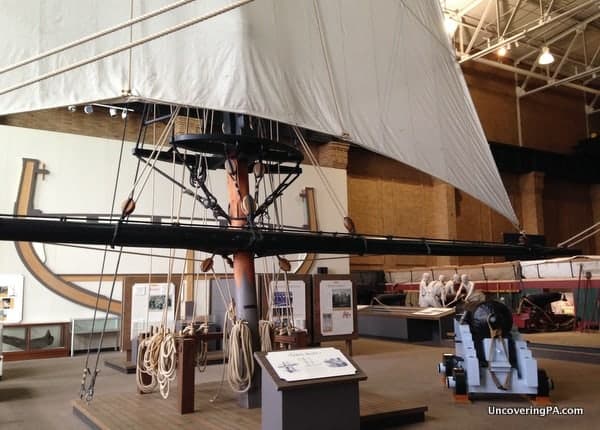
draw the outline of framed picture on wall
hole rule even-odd
[[[23,275],[17,274],[0,274],[0,323],[18,323],[22,321],[23,303],[23,291],[24,279]]]

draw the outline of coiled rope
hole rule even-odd
[[[233,323],[231,328],[228,346],[227,380],[232,390],[238,393],[242,393],[246,392],[250,389],[252,378],[254,371],[254,363],[252,347],[252,339],[250,330],[246,321],[238,320]]]

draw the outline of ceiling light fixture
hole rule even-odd
[[[126,119],[128,114],[127,110],[123,109],[125,110],[122,110],[121,114],[121,118],[124,120]]]
[[[110,117],[115,117],[117,114],[117,109],[115,108],[109,108],[109,113]]]
[[[541,48],[543,49],[542,50],[541,54],[538,59],[538,63],[541,65],[548,65],[554,62],[554,57],[550,52],[549,47],[545,46]]]
[[[84,108],[84,113],[87,114],[91,114],[95,111],[94,110],[92,105],[85,105]]]
[[[78,108],[74,105],[69,105],[67,108],[69,112],[75,112],[77,109]]]
[[[498,56],[502,57],[506,56],[507,52],[507,47],[504,45],[500,47],[497,52]]]

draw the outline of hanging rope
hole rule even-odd
[[[235,305],[229,289],[224,287],[214,270],[212,257],[208,257],[203,264],[203,268],[204,272],[211,271],[219,293],[227,310],[224,316],[223,323],[223,361],[224,363],[221,381],[217,392],[210,401],[213,402],[219,397],[223,384],[226,379],[231,389],[238,393],[242,393],[246,392],[250,389],[252,378],[254,371],[254,364],[251,332],[246,321],[236,319]],[[224,264],[225,270],[227,272],[227,264]],[[224,262],[227,260],[223,257]]]
[[[272,332],[273,328],[273,322],[268,320],[259,320],[259,332],[261,347],[261,352],[269,352],[273,350]]]
[[[157,381],[154,373],[147,370],[144,363],[145,353],[150,344],[150,337],[144,336],[140,341],[138,345],[138,350],[136,366],[136,380],[137,386],[140,392],[144,393],[148,393],[153,392],[157,384]],[[147,384],[144,383],[144,375],[150,376],[150,382]]]
[[[122,247],[120,247],[117,262],[115,266],[114,275],[107,306],[102,330],[97,350],[95,364],[93,372],[89,369],[89,361],[92,347],[92,343],[98,310],[101,291],[109,246],[105,245],[96,295],[96,299],[92,321],[92,328],[89,334],[87,352],[82,377],[80,392],[80,398],[89,402],[93,399],[96,377],[99,372],[98,365],[101,352],[109,314],[110,307],[112,302],[122,251]],[[112,222],[116,200],[117,189],[119,182],[126,134],[128,121],[126,116],[124,123],[120,149],[114,186],[109,219]],[[90,377],[90,381],[88,383],[88,377]]]
[[[269,352],[273,350],[273,341],[272,337],[274,325],[273,322],[273,287],[267,273],[268,272],[266,259],[262,259],[263,267],[263,283],[265,287],[265,292],[267,304],[266,309],[266,314],[263,315],[263,319],[259,320],[259,334],[261,350],[263,352]]]
[[[161,342],[159,350],[158,367],[157,379],[161,396],[165,399],[167,399],[169,395],[170,383],[176,378],[176,346],[175,337],[172,333],[167,332]]]
[[[317,173],[325,187],[330,198],[336,207],[337,211],[343,219],[345,228],[351,233],[355,234],[356,229],[353,221],[347,214],[345,209],[323,171],[318,161],[312,152],[307,142],[297,126],[293,126],[292,128],[302,147],[309,158]]]
[[[246,321],[236,320],[232,325],[228,346],[227,380],[232,390],[238,393],[242,393],[246,392],[250,389],[252,378],[254,371],[254,363],[252,347],[252,339],[250,330]]]

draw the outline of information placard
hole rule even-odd
[[[321,325],[321,334],[324,336],[347,335],[352,334],[354,330],[354,312],[352,282],[349,280],[322,280],[320,284],[320,303]]]
[[[326,348],[317,348],[294,350],[289,350],[270,352],[266,354],[266,358],[279,377],[287,382],[342,376],[355,374],[357,370],[349,361],[342,352],[335,348],[328,347]]]

